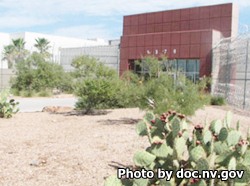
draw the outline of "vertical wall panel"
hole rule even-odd
[[[161,53],[166,52],[170,59],[184,58],[191,59],[200,59],[201,63],[200,76],[211,73],[211,50],[213,41],[216,37],[213,36],[213,29],[221,32],[223,37],[230,37],[233,29],[233,25],[235,25],[237,21],[237,14],[232,19],[233,11],[232,12],[233,6],[230,2],[229,4],[182,9],[178,10],[173,10],[140,14],[139,15],[125,16],[124,19],[123,36],[129,36],[130,39],[122,37],[121,44],[121,57],[122,59],[121,64],[141,57],[141,54],[147,54],[147,51],[154,55],[157,49],[157,56]],[[172,53],[175,48],[176,50],[176,54]],[[136,36],[134,40],[132,36]],[[218,41],[221,38],[217,38]],[[122,68],[124,68],[124,63]]]

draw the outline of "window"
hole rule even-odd
[[[170,64],[171,68],[167,68],[173,71],[173,69],[176,73],[177,71],[185,74],[187,78],[194,82],[195,82],[199,79],[199,75],[200,65],[199,66],[200,60],[198,59],[176,59],[174,60],[170,60],[167,62],[166,63]]]
[[[177,60],[177,64],[178,66],[177,70],[180,72],[186,72],[186,60],[184,60],[180,59],[182,60]]]
[[[141,69],[142,70],[140,65],[139,64],[135,64],[135,68],[134,71],[138,73],[141,73]]]
[[[186,63],[187,68],[186,70],[186,74],[187,78],[188,78],[194,82],[196,82],[199,78],[199,60],[191,59],[189,60],[187,60]]]
[[[187,78],[194,82],[195,82],[199,79],[200,61],[199,59],[175,59],[173,60],[168,60],[162,63],[163,72],[164,71],[171,71],[175,77],[177,76],[177,72],[180,72],[185,74]],[[145,68],[143,73],[142,70],[139,64],[136,64],[134,67],[134,71],[139,74],[146,73],[148,72],[146,68]]]

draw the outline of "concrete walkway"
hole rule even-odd
[[[15,100],[19,102],[19,106],[18,106],[20,110],[19,112],[40,112],[46,106],[63,106],[74,107],[75,104],[77,99],[73,97],[68,97],[70,98],[15,98]]]

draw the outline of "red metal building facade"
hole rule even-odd
[[[164,53],[170,59],[194,59],[199,60],[199,76],[209,75],[211,74],[212,60],[212,53],[211,51],[214,45],[223,37],[229,37],[237,35],[238,25],[238,8],[232,3],[228,4],[190,8],[175,10],[147,13],[135,15],[124,16],[123,29],[123,34],[121,38],[120,69],[120,74],[127,70],[133,70],[133,61],[139,59],[148,54],[159,56]]]

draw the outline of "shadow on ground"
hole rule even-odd
[[[114,169],[123,168],[128,168],[132,169],[135,167],[132,165],[126,165],[118,162],[112,161],[108,164],[111,168],[112,166]]]
[[[89,116],[98,115],[105,115],[111,112],[112,111],[106,110],[93,110],[86,112],[86,110],[76,110],[72,107],[68,107],[54,106],[47,106],[42,109],[42,112],[47,112],[51,114],[60,114],[66,116],[78,116],[91,115]]]
[[[136,119],[126,118],[122,118],[120,119],[113,120],[109,119],[105,120],[100,120],[97,122],[105,125],[118,125],[120,124],[129,125],[138,123],[141,119]]]

